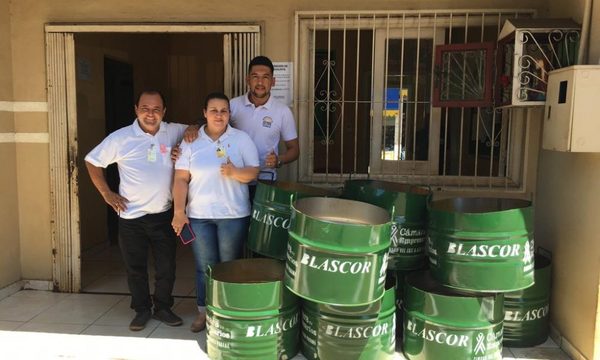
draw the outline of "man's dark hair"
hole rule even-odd
[[[253,66],[257,65],[261,65],[266,66],[270,68],[272,75],[274,72],[274,67],[272,62],[268,57],[264,56],[255,56],[250,62],[248,68],[248,73],[251,73],[251,70]]]
[[[219,92],[212,92],[206,96],[204,104],[204,109],[206,109],[210,100],[215,99],[225,100],[227,102],[228,108],[230,104],[229,98],[223,93]]]
[[[142,96],[145,95],[159,95],[163,104],[163,108],[166,108],[166,101],[164,96],[159,90],[153,89],[147,89],[140,92],[136,100],[135,106],[139,106],[139,102]]]

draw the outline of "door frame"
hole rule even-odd
[[[261,26],[255,23],[201,24],[174,24],[45,24],[47,92],[49,131],[51,220],[51,231],[53,262],[53,289],[64,292],[79,292],[81,288],[81,261],[77,161],[78,155],[76,93],[75,46],[74,37],[76,33],[227,33],[257,34],[256,49],[261,49]],[[232,57],[224,56],[224,63]],[[233,64],[225,64],[227,70]]]

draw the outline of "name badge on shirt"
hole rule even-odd
[[[270,128],[272,123],[272,118],[268,116],[265,116],[262,121],[262,126]]]
[[[216,153],[216,154],[218,158],[222,158],[226,156],[226,151],[224,147],[220,144],[217,146]]]
[[[157,156],[157,150],[154,144],[152,144],[148,150],[147,153],[147,161],[152,162],[156,162]]]

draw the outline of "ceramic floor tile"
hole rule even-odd
[[[0,359],[104,359],[138,359],[149,360],[182,359],[209,360],[207,356],[199,347],[197,341],[170,339],[155,339],[128,337],[57,334],[26,332],[0,332]]]
[[[537,347],[554,348],[558,348],[558,346],[549,336],[548,339],[542,344],[535,346]]]
[[[32,319],[31,322],[40,323],[84,324],[89,325],[106,313],[118,302],[123,298],[123,296],[115,295],[72,294],[72,296],[54,305]]]
[[[129,290],[126,275],[105,275],[100,278],[87,286],[87,287],[83,289],[85,292],[92,293],[110,293],[129,294]]]
[[[20,321],[25,322],[30,320],[55,304],[55,301],[47,298],[25,297],[17,296],[13,295],[0,301],[0,320],[9,321]]]
[[[11,331],[16,329],[21,326],[25,322],[11,321],[0,321],[0,331]]]
[[[28,322],[19,327],[17,331],[35,332],[39,332],[59,334],[79,334],[89,325],[85,324],[74,324],[52,323],[38,323]]]
[[[87,288],[92,284],[106,274],[103,271],[101,272],[90,273],[89,271],[82,271],[81,276],[81,287],[82,291],[87,292]]]
[[[144,338],[153,332],[158,324],[154,319],[153,322],[149,322],[146,327],[146,328],[140,331],[130,331],[127,326],[98,325],[94,324],[85,329],[82,333],[82,335],[114,336],[123,337],[139,337]]]
[[[305,358],[301,353],[298,353],[296,356],[291,359],[292,360],[306,360],[306,356]]]
[[[55,303],[61,301],[71,296],[73,294],[65,293],[54,292],[50,291],[36,290],[27,289],[29,290],[22,290],[12,295],[11,297],[20,298],[40,299],[46,301],[50,301],[48,302]]]
[[[185,322],[181,327],[171,327],[152,319],[144,330],[137,332],[128,331],[128,325],[134,313],[129,307],[130,296],[90,294],[63,294],[44,291],[21,291],[0,301],[0,341],[5,344],[6,336],[13,333],[34,334],[46,332],[45,336],[82,333],[99,342],[105,350],[111,352],[111,356],[122,358],[128,354],[129,349],[118,352],[112,348],[116,340],[130,338],[122,344],[129,344],[133,341],[142,340],[137,338],[148,337],[147,341],[163,341],[168,344],[179,342],[184,344],[190,340],[204,352],[206,348],[206,332],[193,333],[188,330],[197,313],[195,298],[184,298],[176,297],[173,309]],[[503,348],[503,356],[504,360],[569,360],[568,356],[549,338],[545,343],[533,348]],[[58,347],[57,351],[64,357],[72,352],[72,342],[59,342],[68,345]],[[399,350],[394,356],[393,360],[406,360]],[[292,360],[304,360],[303,355],[298,355]],[[195,295],[195,291],[191,289],[188,294]],[[14,320],[22,317],[26,320]],[[161,347],[157,352],[165,350]]]
[[[126,275],[127,271],[126,270],[125,265],[122,260],[117,260],[119,261],[110,262],[109,268],[107,272],[107,274],[112,275]]]
[[[515,356],[516,359],[529,360],[570,360],[569,356],[564,353],[560,348],[535,347],[533,348],[511,348],[511,350]]]
[[[505,360],[516,360],[516,359],[510,348],[504,347],[503,346],[502,354],[502,358]]]
[[[130,307],[131,296],[125,296],[92,324],[94,325],[111,326],[115,326],[127,329],[129,324],[135,315],[135,313]],[[147,326],[153,329],[160,323],[152,318],[148,323]]]

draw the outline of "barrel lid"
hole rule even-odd
[[[292,205],[294,209],[305,216],[321,222],[348,225],[354,225],[358,226],[365,225],[373,226],[378,225],[383,225],[390,222],[390,216],[387,211],[377,206],[358,201],[333,198],[312,197],[298,200]]]

